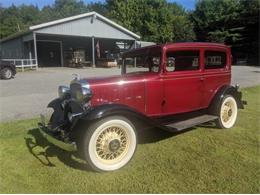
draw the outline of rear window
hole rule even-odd
[[[200,62],[199,61],[199,51],[171,51],[167,52],[167,64],[166,69],[168,72],[177,71],[183,71],[194,70],[198,70]]]
[[[226,65],[226,54],[225,52],[215,51],[206,51],[205,54],[205,69],[213,69],[224,68]]]

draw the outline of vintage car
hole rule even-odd
[[[219,128],[232,128],[237,118],[238,108],[242,108],[246,102],[241,100],[242,93],[238,91],[238,85],[231,86],[231,52],[230,47],[221,44],[209,43],[171,43],[140,48],[123,53],[122,74],[117,76],[94,78],[81,78],[77,76],[71,81],[70,86],[59,86],[58,91],[59,97],[50,102],[48,107],[53,108],[53,113],[48,123],[45,122],[46,117],[41,115],[40,131],[51,143],[67,151],[78,151],[95,171],[114,171],[126,165],[134,155],[137,144],[137,135],[140,131],[151,127],[172,132],[177,132],[210,121],[215,121]]]

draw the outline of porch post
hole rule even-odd
[[[33,36],[34,46],[34,51],[35,57],[34,55],[36,64],[36,70],[38,70],[38,63],[37,50],[37,45],[36,40],[37,42],[36,38],[36,34],[37,33],[33,32]]]
[[[95,40],[93,35],[92,40],[92,67],[94,68],[96,66],[95,63]]]
[[[32,43],[28,42],[29,52],[29,61],[31,65],[31,70],[33,66],[32,65],[32,49],[31,44]]]
[[[64,63],[63,54],[63,44],[61,40],[60,45],[61,59],[61,66],[64,67]]]

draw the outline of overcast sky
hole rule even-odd
[[[0,0],[1,7],[2,6],[7,7],[13,4],[15,5],[28,4],[26,5],[31,4],[36,5],[40,8],[41,8],[46,5],[50,5],[54,3],[55,0]],[[194,9],[195,3],[196,0],[167,0],[170,2],[176,2],[181,5],[188,10],[190,10]],[[87,3],[92,2],[103,2],[106,0],[82,0]]]

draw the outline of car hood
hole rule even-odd
[[[88,82],[91,87],[96,87],[102,85],[102,86],[106,85],[117,84],[115,83],[123,79],[124,78],[120,75],[116,75],[116,76],[99,77],[93,77],[81,79],[83,80],[87,82]]]
[[[89,78],[81,79],[88,83],[91,90],[93,94],[93,96],[90,103],[94,106],[102,104],[110,104],[112,103],[128,105],[128,106],[136,108],[140,107],[143,108],[144,106],[144,96],[145,80],[143,75],[138,74],[132,74],[128,75],[116,75],[118,76],[101,77]]]

